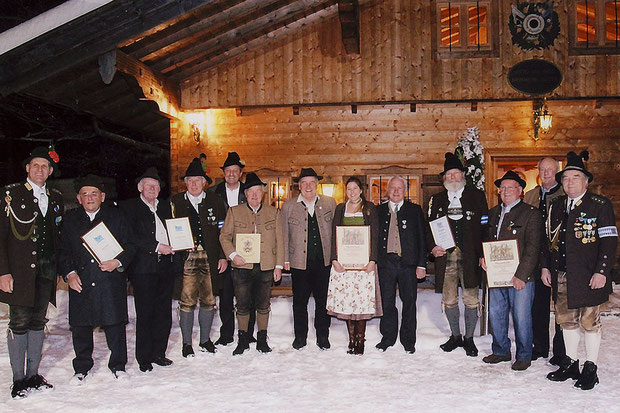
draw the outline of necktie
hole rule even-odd
[[[574,201],[575,200],[571,199],[567,210],[567,213],[571,213],[570,212],[573,208],[573,203]]]
[[[48,198],[45,192],[45,191],[42,190],[39,196],[39,207],[43,216],[46,216],[47,211],[48,207]]]

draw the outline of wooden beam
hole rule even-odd
[[[156,102],[161,112],[167,115],[178,118],[179,114],[180,91],[178,85],[168,80],[165,76],[129,55],[128,55],[117,49],[116,69],[134,77],[142,89],[146,99]]]
[[[336,0],[298,0],[267,14],[260,16],[249,22],[236,27],[230,27],[219,35],[202,41],[198,41],[190,47],[155,62],[152,67],[167,75],[172,75],[207,61],[211,58],[225,52],[230,49],[248,42],[292,23],[327,7],[333,4]]]
[[[163,23],[172,21],[189,12],[210,3],[215,0],[116,0],[83,16],[44,34],[21,46],[11,50],[0,56],[0,96],[19,91],[82,62],[90,60],[114,49],[120,43],[154,28]]]
[[[338,11],[341,28],[341,34],[344,47],[347,54],[360,54],[360,38],[359,15],[359,5],[358,0],[340,0],[338,3]]]

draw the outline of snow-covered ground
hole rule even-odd
[[[332,348],[321,352],[315,345],[312,327],[308,346],[299,352],[292,348],[292,298],[282,297],[273,299],[268,341],[275,351],[262,355],[253,348],[241,356],[232,356],[233,345],[219,348],[215,355],[200,353],[193,359],[182,359],[180,331],[177,320],[173,322],[168,355],[175,363],[171,367],[154,369],[151,373],[141,373],[133,356],[135,333],[135,316],[130,296],[130,323],[127,328],[129,359],[127,370],[131,376],[129,381],[115,382],[107,368],[107,350],[103,333],[95,333],[95,365],[88,381],[81,387],[71,386],[73,352],[67,318],[67,292],[58,291],[59,310],[52,312],[40,371],[55,387],[54,391],[31,394],[24,400],[10,399],[11,374],[4,333],[0,339],[0,412],[167,412],[175,410],[181,412],[385,412],[402,411],[441,412],[620,412],[617,393],[620,383],[620,358],[617,353],[620,336],[620,317],[616,314],[603,317],[604,332],[599,363],[600,385],[588,392],[573,388],[572,382],[552,383],[544,376],[555,368],[542,359],[537,361],[525,372],[512,372],[509,363],[486,365],[480,359],[490,352],[491,336],[475,337],[481,354],[476,358],[466,357],[462,348],[446,354],[438,348],[450,332],[440,308],[440,296],[431,290],[420,290],[418,300],[418,336],[415,355],[406,354],[399,344],[382,354],[373,347],[379,341],[378,320],[369,321],[367,332],[367,352],[362,356],[346,355],[346,325],[340,320],[333,320],[330,336]],[[0,329],[5,330],[8,321],[0,319]],[[217,320],[212,335],[217,338],[219,325]],[[198,350],[196,339],[193,347]]]

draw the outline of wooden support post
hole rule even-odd
[[[343,0],[338,2],[338,12],[341,25],[341,34],[344,47],[347,54],[360,54],[360,38],[359,15],[359,7],[358,0]]]

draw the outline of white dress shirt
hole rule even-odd
[[[46,216],[48,208],[49,201],[49,197],[47,195],[46,186],[44,183],[43,187],[40,187],[33,182],[27,178],[27,182],[32,186],[33,190],[33,195],[37,200],[38,205],[41,212],[43,216]]]

